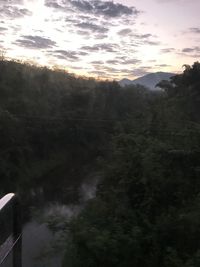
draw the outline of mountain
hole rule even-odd
[[[151,73],[136,79],[135,80],[123,79],[120,82],[119,80],[119,84],[123,87],[127,85],[134,85],[139,84],[149,88],[152,90],[156,90],[157,89],[156,86],[160,81],[164,80],[168,80],[174,75],[176,75],[173,73],[161,72],[157,72],[155,73]]]

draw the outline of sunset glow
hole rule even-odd
[[[0,49],[5,52],[7,58],[33,62],[51,67],[56,65],[69,71],[81,75],[114,79],[128,78],[132,79],[143,75],[149,72],[159,71],[180,72],[183,64],[191,64],[200,59],[200,23],[199,16],[200,0],[142,0],[138,1],[126,0],[105,1],[101,0],[21,0],[0,0]]]

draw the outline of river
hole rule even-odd
[[[66,234],[63,230],[64,228],[64,223],[68,221],[75,216],[77,216],[84,207],[85,203],[89,200],[95,197],[97,184],[99,179],[95,178],[84,183],[80,187],[80,203],[76,204],[77,205],[71,204],[65,205],[61,203],[46,203],[43,207],[32,212],[31,220],[25,224],[23,228],[22,247],[22,267],[62,267],[62,260],[64,253]]]

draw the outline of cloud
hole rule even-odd
[[[154,39],[158,37],[157,36],[150,33],[135,33],[129,28],[124,28],[118,32],[118,34],[120,37],[128,37],[130,42],[131,42],[131,46],[133,46],[137,47],[143,45],[157,46],[161,44],[159,41],[158,41]],[[127,40],[126,42],[125,38],[122,38],[121,41],[122,44],[125,45],[127,44]]]
[[[126,36],[127,35],[136,39],[147,39],[152,37],[156,37],[150,33],[142,34],[133,33],[132,29],[128,28],[126,28],[121,30],[118,32],[118,35],[122,36]]]
[[[192,28],[190,28],[189,31],[196,34],[200,34],[200,28],[194,27]]]
[[[20,4],[24,4],[24,0],[1,0],[0,3],[1,5],[8,4],[12,5],[15,4],[13,5]]]
[[[147,74],[150,73],[150,69],[152,68],[148,67],[141,67],[136,69],[135,69],[132,71],[130,71],[130,75],[131,74],[135,76],[142,76]]]
[[[67,0],[59,1],[45,0],[45,4],[46,6],[51,7],[62,10],[68,10],[68,8],[70,8],[75,12],[79,11],[85,14],[88,14],[98,16],[102,16],[110,18],[117,18],[123,16],[137,15],[140,12],[134,7],[129,7],[125,5],[119,3],[115,3],[112,1],[92,0]]]
[[[99,33],[97,33],[92,37],[95,39],[99,40],[100,38],[100,40],[104,39],[108,37],[108,35]]]
[[[81,22],[83,23],[79,23],[75,24],[75,26],[82,29],[91,31],[93,32],[104,33],[108,32],[108,29],[104,27],[91,23],[85,22]]]
[[[154,41],[146,40],[144,44],[150,45],[153,46],[159,46],[161,43],[158,41]]]
[[[116,65],[120,64],[120,61],[119,60],[108,60],[105,62],[112,65]]]
[[[187,53],[200,52],[200,47],[194,47],[192,48],[186,48],[182,49],[182,52]]]
[[[120,47],[116,44],[106,43],[102,43],[104,44],[96,44],[92,46],[83,46],[82,45],[81,50],[85,50],[90,52],[94,52],[103,51],[113,53],[113,52],[117,52],[116,49]]]
[[[162,3],[170,3],[173,2],[171,3],[175,2],[180,3],[185,2],[189,2],[192,0],[156,0],[157,2]]]
[[[133,65],[141,63],[141,60],[136,59],[132,58],[122,57],[116,57],[116,59],[110,60],[105,61],[109,64],[116,65]]]
[[[51,53],[48,53],[59,59],[72,60],[77,60],[80,58],[77,55],[77,53],[73,51],[59,50],[55,50],[51,51],[48,51]]]
[[[126,59],[126,61],[125,59],[123,63],[126,64],[134,64],[132,65],[136,64],[141,63],[141,60],[135,59]]]
[[[157,64],[156,67],[170,67],[172,65],[164,64]]]
[[[68,17],[64,20],[71,25],[72,24],[76,24],[80,22],[80,20],[78,19],[72,18],[68,18]]]
[[[153,35],[149,33],[145,34],[133,34],[132,36],[138,39],[147,39],[151,37],[153,37]]]
[[[115,50],[119,48],[120,47],[116,44],[104,43],[103,44],[99,44],[95,45],[97,47],[101,50],[108,52],[112,52],[110,53],[114,52],[118,52]]]
[[[125,36],[128,35],[132,33],[132,30],[130,28],[126,28],[121,30],[117,33],[121,36]]]
[[[8,29],[4,27],[0,27],[0,32],[3,32],[8,30]]]
[[[103,65],[96,65],[94,64],[93,66],[95,70],[94,69],[93,73],[97,73],[97,74],[102,72],[108,76],[112,76],[112,78],[115,74],[117,75],[121,74],[126,75],[131,75],[140,76],[149,73],[148,70],[152,69],[150,68],[152,67],[145,67],[145,66],[141,68],[133,68],[135,69],[127,68],[122,67],[124,66],[113,67],[109,65],[101,64]]]
[[[104,62],[100,60],[98,60],[90,62],[95,65],[100,65],[104,64]]]
[[[179,52],[179,55],[183,55],[196,58],[199,57],[200,57],[200,47],[185,47],[187,48],[183,48],[181,52],[180,54]]]
[[[23,47],[33,49],[42,49],[51,48],[55,46],[56,46],[56,42],[53,41],[47,38],[42,37],[38,36],[25,35],[27,36],[22,36],[22,39],[20,39],[16,40],[15,44],[16,44]]]
[[[163,48],[165,49],[161,49],[160,52],[163,53],[170,53],[175,51],[175,49],[173,48]]]
[[[90,74],[92,74],[102,77],[108,77],[108,73],[104,71],[92,70],[94,71],[90,71]]]
[[[99,51],[99,48],[96,46],[82,46],[81,49],[89,52],[95,52]]]
[[[88,54],[88,53],[80,51],[76,51],[66,50],[59,49],[55,50],[49,50],[47,51],[47,55],[52,56],[58,59],[66,60],[71,61],[80,61],[80,56],[87,56]],[[74,66],[73,67],[74,69]]]
[[[32,12],[31,13],[28,9],[24,8],[20,8],[15,6],[7,5],[3,5],[5,6],[0,7],[0,17],[5,18],[14,19],[23,17],[27,16],[31,16]]]
[[[45,0],[45,6],[52,8],[54,8],[60,10],[61,9],[62,10],[63,9],[64,11],[64,8],[56,2],[53,0]]]

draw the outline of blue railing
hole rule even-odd
[[[22,255],[21,251],[22,247],[22,236],[21,219],[21,215],[20,204],[18,199],[16,195],[11,192],[0,199],[0,267],[22,267]]]

